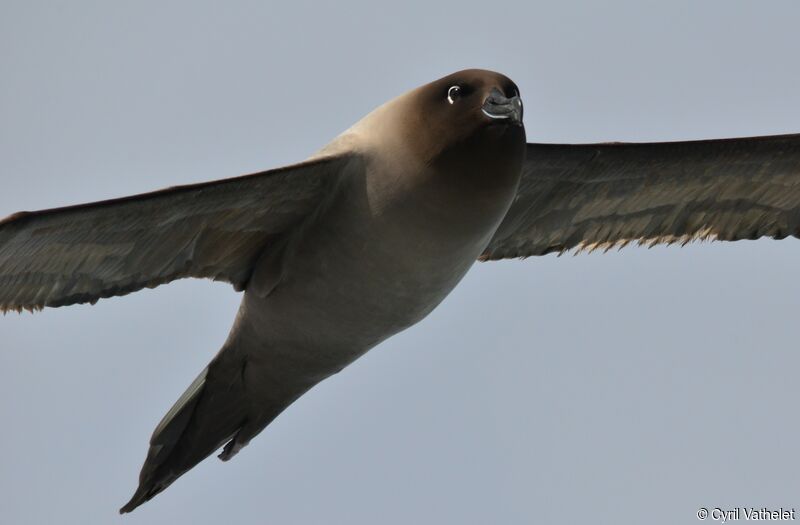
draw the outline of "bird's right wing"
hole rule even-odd
[[[290,229],[317,210],[338,174],[351,159],[348,155],[320,158],[273,170],[212,182],[171,188],[150,193],[94,203],[33,212],[21,212],[0,221],[0,311],[30,310],[96,301],[101,298],[121,295],[187,277],[207,278],[229,282],[239,290],[247,283],[255,260],[276,237]]]

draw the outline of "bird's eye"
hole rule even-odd
[[[447,95],[447,99],[450,104],[453,104],[457,98],[459,98],[461,94],[461,87],[457,85],[449,87]]]

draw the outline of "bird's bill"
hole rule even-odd
[[[498,88],[493,88],[480,110],[489,118],[495,120],[506,120],[516,125],[522,125],[523,109],[522,102],[518,94],[508,99]]]

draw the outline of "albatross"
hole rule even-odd
[[[475,262],[644,244],[684,244],[696,240],[780,239],[800,233],[800,134],[701,141],[654,143],[552,144],[526,143],[520,90],[508,77],[491,71],[466,69],[417,88],[381,105],[304,162],[262,172],[93,203],[12,215],[0,222],[0,312],[21,311],[88,303],[191,277],[225,281],[244,294],[234,324],[222,348],[158,424],[153,432],[135,493],[119,512],[131,512],[221,447],[221,460],[231,459],[297,398],[389,337],[421,321],[448,295]]]

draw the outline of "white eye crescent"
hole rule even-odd
[[[453,104],[456,99],[460,96],[461,92],[461,87],[457,85],[449,87],[447,95],[447,99],[450,104]]]

